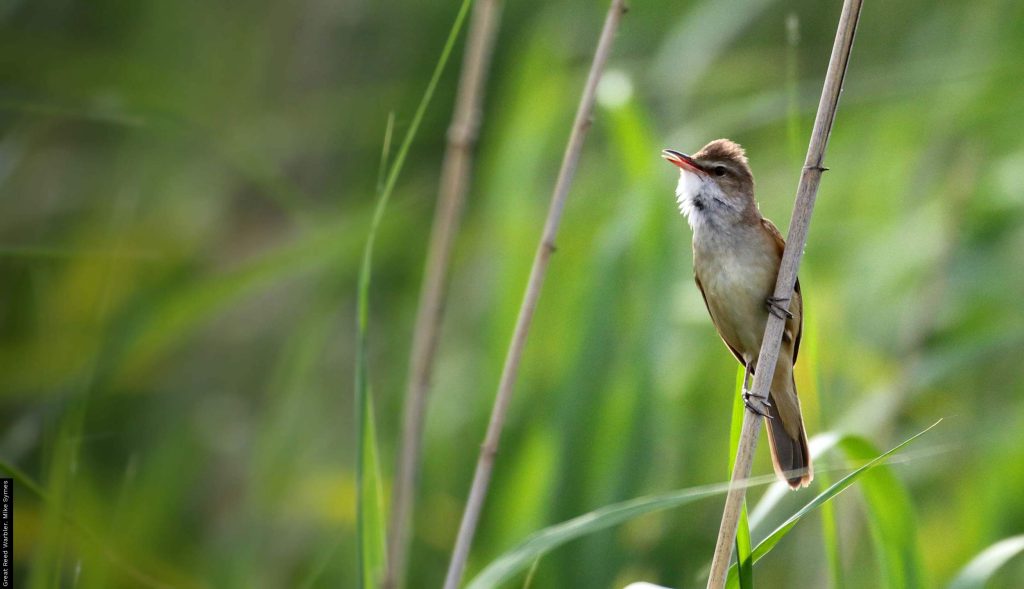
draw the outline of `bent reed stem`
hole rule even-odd
[[[787,310],[794,288],[800,261],[806,244],[810,221],[822,174],[827,169],[823,165],[825,151],[831,132],[852,48],[863,0],[844,0],[842,11],[802,173],[798,187],[788,236],[773,296],[786,301],[782,304]],[[725,586],[741,508],[745,494],[745,487],[732,485],[727,496],[708,581],[707,589],[721,589]],[[749,475],[761,425],[761,418],[746,411],[732,476],[733,483],[746,479]],[[769,313],[757,365],[775,367],[785,322],[782,318]],[[766,401],[774,370],[758,370],[755,376],[751,394]]]

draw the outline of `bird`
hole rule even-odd
[[[716,139],[691,156],[672,149],[662,150],[662,157],[679,168],[680,175],[676,190],[677,204],[692,230],[693,266],[695,280],[717,332],[730,351],[744,367],[743,400],[748,409],[765,419],[773,466],[777,476],[794,489],[808,486],[813,478],[813,468],[793,373],[799,350],[803,318],[802,294],[798,278],[787,310],[783,305],[787,300],[774,298],[773,293],[786,241],[775,225],[761,214],[756,200],[754,179],[744,148],[729,139]],[[754,374],[769,312],[785,320],[783,337],[767,401],[750,395],[747,381]]]

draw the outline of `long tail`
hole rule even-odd
[[[813,478],[813,469],[807,439],[795,386],[791,370],[786,370],[779,366],[773,379],[772,388],[769,398],[770,403],[769,412],[773,419],[764,419],[767,427],[773,465],[777,475],[795,489],[808,486]]]

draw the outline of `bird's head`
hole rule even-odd
[[[757,209],[754,193],[754,181],[743,147],[727,139],[718,139],[709,143],[692,156],[670,149],[662,150],[662,157],[680,168],[680,178],[676,192],[680,209],[694,228],[703,223],[721,224],[738,222]]]

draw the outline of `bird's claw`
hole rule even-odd
[[[742,394],[744,405],[748,410],[757,415],[769,419],[773,419],[766,408],[771,407],[771,403],[767,400],[754,395],[748,391],[744,390]]]
[[[782,307],[782,303],[787,303],[790,299],[787,298],[771,297],[766,298],[766,304],[770,313],[775,316],[781,319],[793,319],[793,314],[784,308]]]

